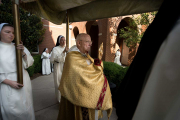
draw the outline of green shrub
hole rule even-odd
[[[28,68],[27,71],[28,72],[30,77],[33,76],[34,72],[34,64]]]
[[[45,32],[45,28],[43,28],[43,22],[42,22],[40,17],[39,17],[34,14],[29,13],[31,12],[26,11],[20,7],[19,8],[19,12],[21,35],[21,40],[26,47],[27,47],[29,51],[37,51],[37,46],[41,43],[42,43],[44,37],[43,36]],[[10,0],[1,0],[2,4],[0,4],[0,23],[4,23],[3,22],[12,24],[13,26],[13,22],[12,5],[12,1]]]
[[[107,62],[103,61],[104,67],[104,73],[106,77],[108,80],[108,82],[112,82],[112,83],[116,84],[116,89],[118,89],[122,80],[124,77],[128,69],[128,67],[123,68],[123,67],[115,63],[111,62]]]
[[[34,57],[33,55],[34,61],[34,69],[35,67],[34,72],[35,73],[41,73],[42,71],[42,62],[41,55],[35,55]]]
[[[33,76],[34,73],[41,73],[42,71],[42,64],[41,55],[35,55],[34,57],[33,55],[34,61],[33,65],[28,68],[27,70],[29,74],[30,77]]]

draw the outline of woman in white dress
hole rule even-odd
[[[121,53],[120,54],[120,49],[118,49],[115,55],[115,58],[114,63],[119,64],[117,65],[121,65],[120,59]]]
[[[41,56],[42,62],[42,74],[45,75],[49,75],[51,73],[50,60],[50,56],[48,48],[45,48]]]
[[[67,49],[69,48],[65,47],[65,43],[66,41],[64,36],[60,35],[61,36],[58,36],[57,40],[56,47],[53,48],[50,60],[52,64],[53,62],[54,66],[54,80],[55,88],[55,92],[58,102],[60,102],[61,96],[60,91],[58,89],[59,87],[62,74],[64,62],[65,62],[66,52],[69,50]]]
[[[16,48],[21,50],[22,51],[23,69],[23,85],[18,83],[17,82],[16,56],[15,47],[15,46],[12,42],[14,38],[14,28],[10,25],[7,23],[4,23],[0,24],[0,106],[0,119],[7,120],[35,120],[33,105],[32,94],[32,90],[30,78],[28,73],[25,69],[32,65],[34,61],[34,60],[29,51],[23,46],[22,42],[17,46],[16,47]]]

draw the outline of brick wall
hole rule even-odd
[[[106,61],[105,60],[106,56],[106,50],[107,36],[107,23],[108,19],[100,19],[102,20],[98,20],[99,31],[99,35],[98,48],[103,41],[103,55],[102,60]]]
[[[75,36],[74,33],[75,29],[77,29],[79,33],[86,33],[86,29],[85,24],[86,26],[86,21],[84,22],[77,22],[71,23],[71,27],[72,26],[70,33],[71,31],[71,37],[70,38],[71,42],[71,46],[75,45],[76,44],[75,40]]]
[[[57,37],[60,35],[63,35],[66,39],[66,24],[58,25],[52,23],[44,19],[42,19],[43,24],[43,28],[47,29],[46,30],[44,36],[44,40],[39,46],[39,54],[42,54],[43,50],[43,49],[47,47],[49,50],[50,52],[54,46],[55,46],[57,41]]]
[[[115,52],[116,54],[117,49],[119,49],[119,45],[116,43],[118,43],[117,36],[118,35],[117,32],[118,27],[120,22],[122,19],[122,17],[114,17],[112,18],[108,18],[107,22],[106,26],[107,24],[107,37],[106,42],[107,40],[106,45],[106,56],[105,61],[113,62],[115,57]]]
[[[96,42],[96,43],[99,49],[100,44],[103,42],[104,48],[104,54],[102,58],[102,60],[105,60],[105,55],[106,57],[105,51],[106,53],[106,48],[107,32],[107,20],[109,19],[100,19],[102,20],[91,21],[79,22],[75,22],[71,24],[72,28],[71,33],[71,45],[75,45],[75,40],[74,31],[72,31],[76,28],[77,29],[78,27],[79,33],[85,33],[90,34],[90,30],[92,25],[95,24],[97,24],[94,26],[98,26],[98,32],[99,30],[98,36],[97,40],[98,39],[97,43],[96,41],[92,41],[95,42]],[[97,49],[96,51],[98,51]]]
[[[118,38],[119,37],[119,33],[117,33],[119,28],[118,28],[122,20],[126,20],[127,17],[130,17],[128,16],[119,16],[121,17],[116,17],[104,19],[97,20],[93,21],[75,22],[70,24],[70,38],[69,36],[70,44],[69,48],[70,47],[76,44],[75,41],[75,35],[79,34],[80,33],[90,33],[92,25],[93,26],[98,26],[98,41],[96,42],[96,46],[98,43],[98,49],[100,45],[103,42],[104,53],[102,59],[102,60],[112,62],[114,61],[115,53],[120,47],[122,55],[124,53],[128,55],[126,56],[130,56],[130,57],[129,61],[128,58],[125,63],[127,63],[127,65],[131,63],[133,59],[133,55],[130,54],[125,52],[122,53],[122,47],[123,47],[125,43]],[[39,44],[40,52],[41,55],[43,49],[47,46],[50,50],[55,46],[58,35],[64,35],[66,38],[66,25],[64,24],[60,25],[56,25],[50,22],[43,19],[42,20],[44,25],[45,26],[43,27],[47,29],[44,37],[45,37],[43,42],[40,46]],[[138,50],[136,49],[137,50],[133,50],[133,52]],[[143,25],[142,27],[145,29],[145,28]],[[130,50],[126,51],[129,52],[129,51]]]

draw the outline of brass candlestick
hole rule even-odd
[[[14,22],[15,38],[15,44],[16,46],[20,44],[21,39],[20,28],[19,12],[19,0],[13,0],[13,10],[12,8],[13,12]],[[23,84],[23,78],[22,63],[22,55],[21,50],[17,50],[16,48],[16,55],[17,71],[17,82],[21,84]]]

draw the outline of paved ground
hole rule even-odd
[[[41,76],[36,78],[32,80],[33,98],[35,114],[36,120],[57,120],[58,112],[59,105],[55,97],[54,83],[53,78],[53,73],[49,74],[51,75],[43,76]],[[114,107],[112,114],[110,118],[110,120],[117,120],[117,117],[115,112],[115,108]],[[103,113],[104,115],[102,119],[99,120],[108,120],[106,112],[104,111]]]

